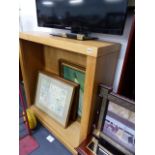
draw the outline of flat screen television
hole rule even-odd
[[[109,34],[117,34],[122,35],[126,17],[128,2],[128,0],[36,0],[37,17],[38,25],[38,26],[43,27],[56,28],[63,29],[67,29],[74,33],[86,33],[93,32]]]

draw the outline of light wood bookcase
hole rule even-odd
[[[32,109],[37,117],[45,127],[49,129],[73,154],[76,154],[76,149],[79,145],[87,136],[91,130],[92,122],[93,115],[97,98],[97,88],[98,84],[102,82],[102,83],[112,87],[114,76],[115,70],[120,49],[120,45],[115,43],[96,41],[83,41],[73,40],[65,38],[61,38],[49,35],[45,33],[31,32],[20,32],[19,36],[20,38],[20,62],[21,68],[25,89],[28,106]],[[64,59],[75,63],[84,66],[86,69],[84,91],[84,95],[82,112],[81,121],[75,121],[65,129],[57,123],[50,117],[45,113],[37,108],[34,104],[35,94],[37,81],[38,71],[43,70],[59,75],[59,59]]]

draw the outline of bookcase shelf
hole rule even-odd
[[[100,82],[109,86],[112,86],[119,52],[120,48],[120,45],[115,43],[96,41],[83,41],[73,40],[65,38],[61,38],[53,36],[48,35],[47,33],[29,32],[21,32],[19,36],[20,38],[20,62],[24,85],[25,87],[26,97],[28,106],[33,110],[40,122],[54,134],[73,154],[76,154],[75,148],[79,146],[81,143],[87,136],[90,132],[92,128],[92,123],[94,111],[95,107],[97,103],[97,87]],[[34,103],[37,81],[38,71],[43,70],[60,75],[59,70],[59,62],[60,58],[65,60],[85,67],[86,71],[85,74],[84,93],[82,110],[81,121],[74,121],[65,129],[62,127],[50,117],[35,106]]]
[[[44,112],[42,111],[34,105],[32,105],[31,108],[32,109],[34,113],[43,125],[57,137],[62,143],[66,143],[72,152],[76,153],[76,151],[72,148],[77,148],[79,144],[80,132],[80,123],[77,121],[72,122],[67,128],[64,128],[56,122],[48,115]]]

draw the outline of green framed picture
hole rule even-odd
[[[76,83],[80,85],[79,92],[78,107],[77,113],[79,117],[81,117],[82,111],[83,101],[84,91],[85,75],[85,68],[82,66],[66,61],[61,59],[60,62],[60,76],[64,78],[65,79],[69,80]]]

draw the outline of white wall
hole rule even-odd
[[[35,5],[35,0],[21,0],[19,1],[20,3],[20,31],[40,31],[52,33],[60,32],[65,32],[66,30],[53,29],[47,28],[42,28],[37,26],[36,10]],[[105,41],[109,41],[119,43],[121,44],[121,48],[119,57],[118,62],[116,69],[115,77],[113,86],[113,90],[116,92],[118,88],[120,78],[122,67],[124,60],[129,34],[131,28],[132,20],[132,16],[128,16],[126,21],[123,35],[119,36],[120,35],[114,35],[100,34],[94,33],[90,35],[98,37],[101,40]]]

